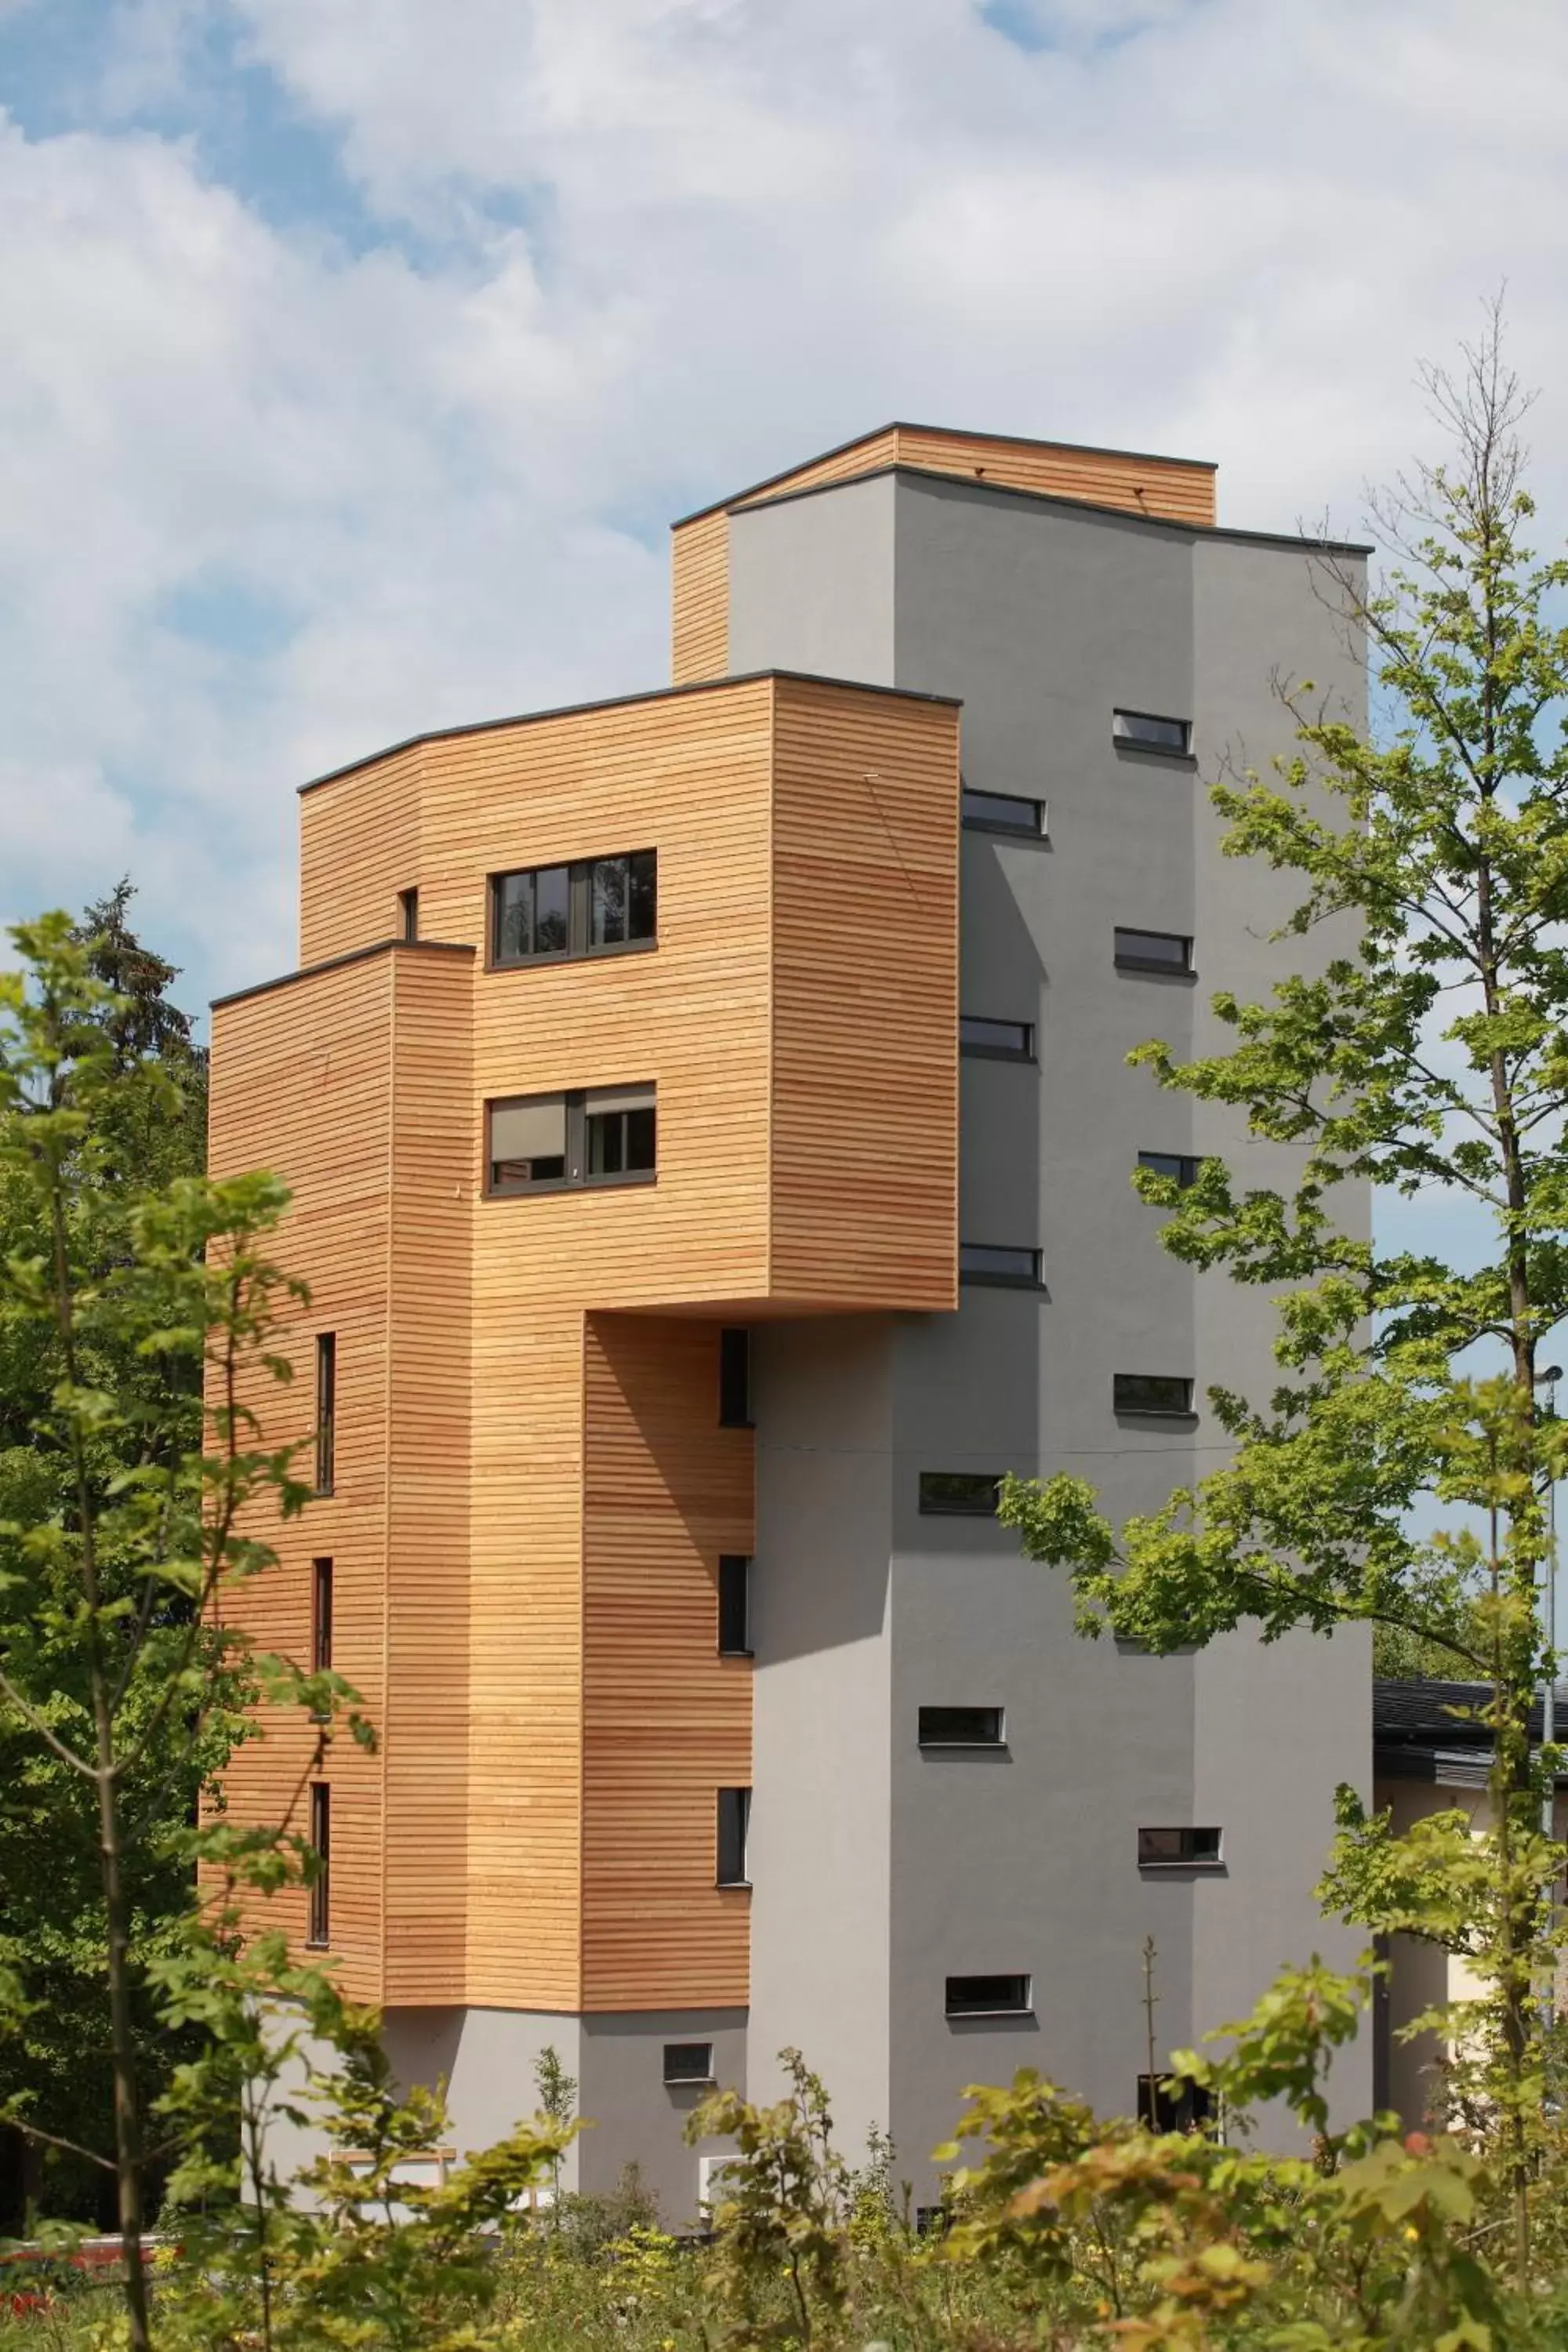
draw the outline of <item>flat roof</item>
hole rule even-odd
[[[1293,550],[1320,549],[1329,554],[1368,556],[1375,551],[1372,545],[1185,520],[1068,496],[891,461],[856,475],[728,503],[729,509],[759,513],[774,506],[825,495],[892,475],[917,486],[942,483],[978,497],[1016,499],[1091,516],[1113,523],[1237,543],[1282,547]]]
[[[1196,470],[1217,472],[1217,461],[1183,457],[1104,445],[1091,445],[1043,437],[986,432],[969,427],[920,424],[905,419],[895,419],[861,433],[815,456],[802,459],[763,480],[679,517],[669,528],[674,529],[754,499],[812,466],[822,464],[890,432],[921,433],[1019,447],[1059,450],[1088,456],[1128,457],[1139,462],[1187,467]]]
[[[209,1010],[214,1011],[327,971],[395,951],[474,957],[478,951],[470,943],[392,938],[354,949],[209,1000]]]
[[[565,718],[735,688],[772,679],[829,687],[845,691],[879,695],[900,700],[961,708],[963,698],[785,668],[765,668],[753,671],[477,721],[423,730],[318,775],[295,788],[301,796],[336,780],[423,744]]]

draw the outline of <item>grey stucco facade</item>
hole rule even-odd
[[[1370,1782],[1369,1659],[1362,1638],[1225,1639],[1202,1654],[1158,1660],[1075,1637],[1066,1580],[1020,1560],[1013,1538],[985,1520],[921,1516],[921,1471],[1079,1472],[1119,1521],[1224,1459],[1205,1390],[1270,1381],[1271,1301],[1171,1259],[1129,1180],[1140,1150],[1239,1153],[1244,1181],[1288,1180],[1289,1157],[1125,1066],[1131,1048],[1158,1034],[1184,1056],[1218,1045],[1213,990],[1258,996],[1303,952],[1268,937],[1292,902],[1290,882],[1224,859],[1204,783],[1223,763],[1263,768],[1292,740],[1275,680],[1293,675],[1361,719],[1365,688],[1298,542],[1197,530],[978,485],[896,471],[731,513],[731,669],[783,664],[962,698],[965,785],[1048,804],[1040,839],[966,829],[963,855],[962,1012],[1033,1025],[1034,1064],[966,1058],[962,1074],[961,1238],[1041,1250],[1040,1290],[964,1286],[959,1314],[856,1329],[759,1333],[752,2084],[776,2082],[775,2051],[798,2044],[826,2080],[847,2146],[874,2123],[891,2131],[918,2200],[936,2189],[929,2151],[955,2124],[964,2085],[1032,2064],[1111,2113],[1130,2110],[1143,2065],[1142,1942],[1156,1939],[1159,2058],[1249,2007],[1282,1963],[1317,1952],[1348,1964],[1357,1938],[1321,1919],[1311,1895],[1331,1836],[1335,1784]],[[921,1704],[1004,1706],[1003,1750],[921,1750]],[[1030,2013],[986,2020],[943,2016],[947,1975],[1027,1973]],[[1154,1423],[1113,1412],[1113,1374],[1166,1372],[1194,1381],[1194,1415]],[[1219,1827],[1222,1869],[1140,1871],[1140,1825]],[[1191,979],[1119,971],[1111,959],[1118,925],[1193,939]],[[1112,741],[1114,709],[1191,719],[1191,757],[1136,752]],[[1338,2067],[1339,2100],[1363,2110],[1372,2088],[1364,2048]]]

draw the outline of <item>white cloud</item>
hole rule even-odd
[[[177,935],[205,984],[233,985],[291,957],[293,782],[414,728],[658,681],[666,657],[664,519],[894,415],[1215,457],[1226,519],[1270,528],[1323,510],[1356,522],[1361,480],[1391,472],[1423,431],[1415,359],[1448,351],[1506,271],[1521,371],[1550,387],[1533,429],[1543,452],[1563,445],[1568,337],[1559,299],[1565,170],[1555,110],[1568,55],[1568,16],[1536,0],[1031,0],[1043,47],[1025,53],[962,0],[121,0],[91,129],[46,140],[0,132],[0,288],[9,349],[0,395],[0,669],[11,779],[0,779],[0,908],[77,897],[132,866],[153,934]],[[328,220],[284,235],[184,145],[114,124],[141,91],[172,105],[199,34],[233,16],[303,116],[332,130],[380,236],[338,244]],[[207,595],[236,622],[226,642],[192,626]],[[1544,467],[1545,521],[1568,514],[1560,464]]]

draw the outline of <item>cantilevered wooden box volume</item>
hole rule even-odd
[[[714,1652],[713,1586],[719,1555],[752,1549],[752,1434],[717,1422],[719,1328],[783,1316],[950,1308],[956,1304],[957,706],[940,699],[773,673],[426,739],[323,780],[302,795],[301,971],[215,1008],[211,1157],[216,1172],[269,1164],[294,1190],[279,1256],[310,1285],[312,1305],[285,1337],[296,1381],[255,1398],[275,1442],[310,1428],[317,1334],[337,1334],[335,1492],[274,1536],[281,1559],[243,1603],[258,1642],[301,1654],[309,1640],[311,1559],[333,1560],[336,1665],[360,1687],[381,1738],[374,1758],[332,1748],[332,1949],[351,1990],[379,2001],[611,2010],[744,2002],[747,1895],[713,1885],[713,1790],[750,1780],[750,1672]],[[650,1083],[658,1089],[658,1173],[651,1183],[492,1197],[485,1186],[486,1105],[517,1096]],[[658,942],[649,951],[496,968],[489,952],[489,879],[498,873],[646,848],[658,851]],[[228,1773],[228,1804],[240,1819],[273,1816],[310,1765],[309,1727],[272,1719]],[[419,941],[395,944],[400,892],[417,889]]]

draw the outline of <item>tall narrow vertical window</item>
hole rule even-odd
[[[721,1655],[751,1656],[750,1593],[752,1561],[748,1556],[725,1556],[720,1557],[718,1585],[718,1651]]]
[[[720,1425],[745,1429],[752,1426],[750,1387],[750,1334],[746,1328],[722,1328],[720,1334]]]
[[[336,1334],[321,1333],[317,1339],[317,1364],[315,1490],[318,1496],[331,1496],[334,1491],[335,1451]]]
[[[331,1671],[333,1662],[333,1560],[329,1558],[317,1558],[312,1561],[310,1671],[317,1673]]]
[[[315,1860],[315,1868],[309,1892],[308,1944],[312,1947],[324,1948],[330,1943],[331,1800],[331,1786],[318,1782],[310,1785],[310,1843]]]
[[[418,887],[409,887],[399,892],[398,898],[400,919],[400,938],[406,943],[413,943],[418,940]]]
[[[748,1885],[748,1842],[751,1788],[721,1788],[717,1793],[717,1884],[721,1885]]]

